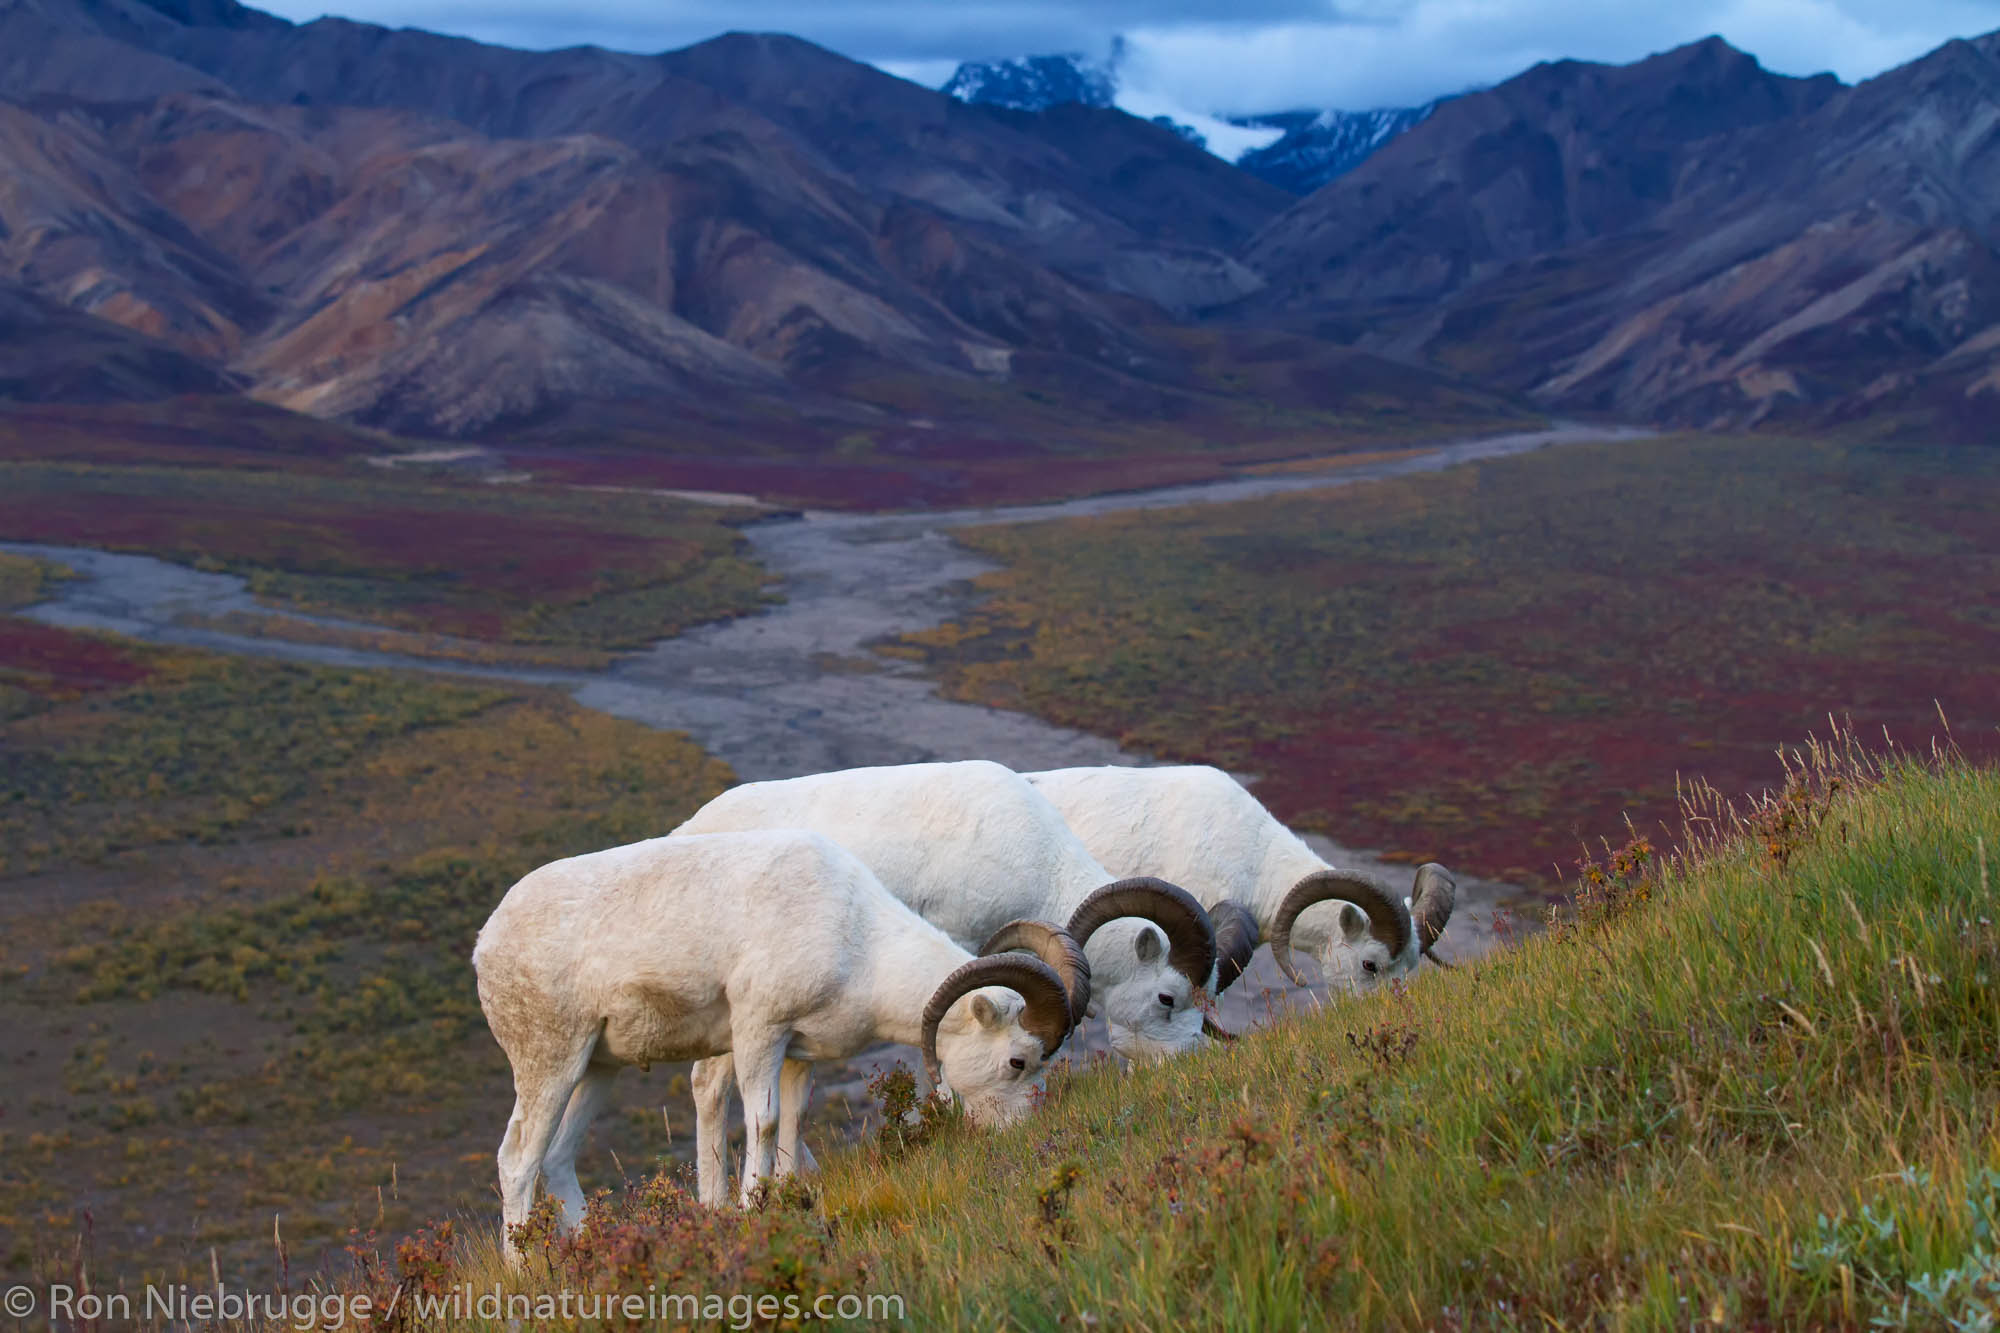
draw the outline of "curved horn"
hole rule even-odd
[[[1211,1016],[1204,1014],[1202,1028],[1204,1034],[1213,1039],[1228,1042],[1237,1040],[1238,1034],[1230,1032],[1220,1026]]]
[[[938,1027],[952,1004],[970,992],[990,985],[1017,991],[1027,1003],[1020,1019],[1022,1028],[1041,1040],[1045,1059],[1059,1047],[1071,1029],[1067,992],[1058,973],[1040,960],[1006,953],[971,959],[947,976],[926,1004],[922,1017],[921,1053],[933,1090],[942,1086],[941,1069],[936,1047]]]
[[[1273,957],[1282,972],[1296,985],[1308,985],[1295,969],[1290,952],[1290,937],[1293,924],[1304,909],[1325,900],[1351,901],[1368,915],[1370,934],[1388,948],[1392,959],[1402,957],[1412,938],[1411,916],[1404,904],[1369,879],[1350,872],[1327,870],[1306,875],[1289,891],[1276,912],[1269,937]]]
[[[1081,945],[1066,932],[1045,922],[1018,919],[1001,926],[978,951],[980,955],[995,955],[1014,950],[1027,950],[1053,969],[1062,981],[1067,995],[1072,1024],[1081,1022],[1091,999],[1091,970]]]
[[[1216,936],[1207,911],[1184,889],[1155,877],[1139,877],[1120,880],[1095,890],[1073,912],[1066,928],[1079,945],[1085,944],[1095,931],[1111,920],[1135,915],[1152,921],[1163,930],[1169,941],[1168,963],[1198,988],[1206,985],[1216,961]]]
[[[1247,969],[1259,943],[1259,931],[1255,916],[1246,906],[1234,900],[1223,900],[1208,911],[1215,931],[1218,956],[1216,990],[1218,996],[1238,980]]]
[[[1451,966],[1431,952],[1455,908],[1457,888],[1455,880],[1442,864],[1430,862],[1419,867],[1416,873],[1411,909],[1416,935],[1422,954],[1441,966]]]

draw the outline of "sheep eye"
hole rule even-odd
[[[1156,998],[1161,1005],[1169,1009],[1173,1008],[1173,998],[1171,994],[1165,993],[1159,993]]]
[[[1025,1060],[1019,1057],[1014,1057],[1009,1060],[1011,1068],[1017,1071],[1021,1071],[1025,1070]]]
[[[1378,969],[1377,963],[1372,960],[1365,960],[1362,965],[1364,970],[1371,974],[1376,973]]]

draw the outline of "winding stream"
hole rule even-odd
[[[148,557],[48,545],[0,542],[0,550],[53,559],[81,575],[24,615],[59,626],[112,631],[152,642],[350,667],[407,669],[561,687],[586,707],[656,727],[684,730],[750,781],[854,766],[980,756],[1023,770],[1073,765],[1147,762],[1102,738],[1049,724],[1032,716],[946,700],[917,665],[871,654],[870,641],[944,624],[971,604],[966,582],[993,566],[950,540],[955,529],[1192,504],[1223,503],[1441,469],[1564,443],[1640,438],[1652,432],[1561,423],[1551,429],[1460,441],[1415,455],[1314,473],[1253,476],[1037,505],[890,515],[824,513],[752,523],[743,529],[756,559],[780,579],[785,602],[759,614],[691,630],[591,672],[474,665],[347,647],[231,633],[189,621],[241,614],[366,632],[379,627],[275,611],[256,602],[238,576],[201,572]],[[1461,906],[1447,935],[1448,953],[1468,954],[1491,946],[1494,906],[1507,896],[1506,886],[1463,878]],[[1313,837],[1321,854],[1402,884],[1409,872]],[[1228,997],[1247,1001],[1256,987],[1245,984]]]

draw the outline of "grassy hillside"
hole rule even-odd
[[[1555,450],[1433,474],[1244,503],[961,532],[958,539],[1004,566],[978,583],[990,598],[962,620],[890,646],[934,664],[953,696],[1026,711],[1165,757],[1213,762],[1259,776],[1258,794],[1289,821],[1352,843],[1545,884],[1574,858],[1579,840],[1630,815],[1649,831],[1674,814],[1676,774],[1703,774],[1724,790],[1746,791],[1781,778],[1772,752],[1836,714],[1915,746],[1936,729],[1938,702],[1976,754],[2000,754],[2000,524],[2000,456],[1981,451],[1686,436]]]
[[[785,1190],[755,1214],[705,1214],[664,1177],[604,1199],[579,1241],[538,1240],[525,1275],[501,1278],[489,1211],[407,1242],[399,1275],[405,1295],[504,1281],[511,1292],[716,1291],[773,1295],[772,1313],[736,1326],[787,1327],[781,1301],[824,1293],[899,1294],[915,1326],[962,1328],[1987,1328],[2000,1312],[2000,893],[2000,772],[1947,758],[1868,761],[1847,745],[1803,758],[1786,792],[1731,815],[1710,790],[1690,792],[1688,851],[1664,860],[1637,843],[1604,854],[1573,914],[1515,950],[1369,998],[1295,1016],[1235,1044],[1128,1076],[1095,1069],[1056,1083],[1044,1114],[993,1137],[951,1123],[825,1156],[816,1194]],[[383,1298],[398,1290],[394,1261],[364,1272]],[[492,1327],[476,1318],[424,1327]]]
[[[1406,991],[1289,1022],[1225,1052],[1130,1079],[1081,1079],[1046,1120],[1006,1139],[916,1154],[896,1169],[848,1160],[828,1173],[827,1206],[848,1216],[852,1244],[881,1247],[884,1283],[965,1311],[965,1323],[1052,1326],[1091,1311],[1107,1326],[1169,1327],[1187,1316],[1240,1327],[1540,1327],[1843,1326],[1911,1307],[1915,1327],[2000,1306],[2000,1136],[2000,906],[1991,862],[2000,846],[2000,772],[1896,764],[1875,784],[1852,766],[1826,765],[1729,842],[1696,860],[1611,874],[1572,924],[1476,967],[1427,976]]]

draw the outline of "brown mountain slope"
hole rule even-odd
[[[179,218],[151,196],[86,115],[61,112],[39,116],[0,101],[0,277],[8,278],[82,313],[94,315],[169,344],[194,357],[220,363],[232,356],[248,329],[268,317],[270,304],[236,264],[210,247]]]
[[[872,199],[901,198],[927,204],[953,221],[990,227],[1012,247],[1055,261],[1146,242],[1227,250],[1241,243],[1290,198],[1148,123],[1121,114],[1075,108],[1047,117],[1023,117],[959,102],[786,35],[737,33],[651,58],[585,48],[547,53],[508,50],[411,30],[393,31],[331,18],[274,33],[252,27],[180,26],[160,37],[160,48],[254,102],[398,108],[450,119],[492,137],[543,137],[591,132],[653,155],[707,143],[711,152],[736,140],[772,166],[850,182]],[[1212,258],[1247,284],[1255,280],[1217,255]]]
[[[1795,420],[1820,424],[1873,416],[1886,426],[1947,427],[1959,435],[1992,438],[1978,399],[1996,388],[1992,328],[2000,309],[2000,36],[1956,43],[1854,88],[1774,77],[1713,39],[1621,70],[1543,66],[1493,91],[1457,100],[1356,171],[1305,200],[1262,232],[1244,252],[1271,285],[1237,313],[1317,328],[1513,388],[1557,407],[1705,425]]]
[[[225,394],[239,387],[210,365],[120,326],[50,302],[12,282],[0,281],[0,401],[93,403],[155,400],[182,394]]]
[[[728,422],[820,419],[834,435],[905,416],[957,416],[983,427],[1027,414],[1018,432],[1167,422],[1188,443],[1237,420],[1295,432],[1324,391],[1278,379],[1280,416],[1199,366],[1234,354],[1173,327],[1190,310],[1252,293],[1261,280],[1231,255],[1288,197],[1154,126],[1118,113],[1074,108],[1038,118],[968,106],[789,37],[737,34],[653,58],[598,51],[523,52],[333,19],[296,26],[222,0],[0,0],[0,162],[12,182],[0,198],[6,269],[42,296],[146,333],[245,380],[268,403],[420,435],[587,430],[592,421],[673,437]]]
[[[1652,224],[1682,197],[1688,171],[1702,161],[1705,140],[1756,125],[1792,119],[1839,91],[1830,75],[1807,81],[1772,75],[1719,39],[1713,38],[1621,68],[1571,61],[1540,65],[1490,91],[1455,98],[1351,172],[1300,202],[1264,229],[1245,251],[1246,260],[1272,278],[1274,299],[1288,304],[1434,297],[1460,289],[1517,261]]]

